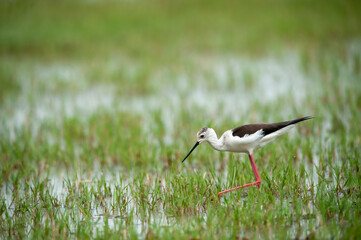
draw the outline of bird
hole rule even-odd
[[[248,154],[253,172],[256,180],[254,182],[222,191],[218,193],[218,198],[223,194],[240,189],[246,188],[252,186],[257,186],[259,189],[261,184],[261,179],[255,163],[253,155],[254,151],[265,146],[266,145],[287,132],[300,122],[313,118],[310,115],[305,117],[299,118],[293,120],[273,123],[265,124],[267,123],[250,124],[239,126],[223,133],[219,140],[214,129],[206,127],[204,127],[197,132],[195,144],[183,160],[182,163],[184,162],[199,144],[205,142],[209,143],[211,147],[218,151],[222,151]]]

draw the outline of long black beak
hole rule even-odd
[[[199,144],[198,140],[193,147],[187,155],[183,160],[182,162],[184,162],[187,158],[192,152]]]

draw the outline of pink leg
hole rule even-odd
[[[253,173],[254,173],[256,180],[255,182],[247,184],[226,190],[222,191],[218,193],[218,197],[223,194],[229,192],[239,189],[246,188],[255,185],[257,185],[258,189],[259,187],[260,189],[261,179],[259,175],[258,171],[253,158],[253,155],[249,154],[250,161],[252,168]]]

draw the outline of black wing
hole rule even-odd
[[[263,132],[264,136],[265,136],[281,129],[287,126],[298,123],[305,120],[311,119],[313,117],[306,116],[308,117],[303,117],[298,119],[287,121],[275,123],[267,124],[262,123],[258,124],[250,124],[237,127],[232,130],[232,135],[234,136],[243,137],[247,134],[248,135],[250,135],[256,132],[262,128]]]

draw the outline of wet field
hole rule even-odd
[[[236,3],[223,6],[211,1],[205,8],[200,2],[167,3],[163,5],[156,1],[143,5],[138,2],[84,2],[51,4],[43,0],[32,4],[21,2],[2,4],[1,44],[0,155],[1,161],[0,238],[103,238],[192,239],[233,238],[242,239],[357,238],[361,230],[360,178],[361,50],[359,4],[350,1],[342,4],[332,1],[326,5],[303,2],[275,3],[270,12],[266,3]],[[218,135],[241,124],[289,120],[307,115],[314,116],[274,142],[255,152],[254,157],[262,179],[261,187],[232,192],[217,198],[218,191],[250,182],[254,179],[247,155],[217,152],[204,143],[182,164],[182,160],[194,143],[196,131],[205,126],[214,128]],[[312,27],[307,21],[319,23]],[[193,26],[189,20],[199,22]]]

